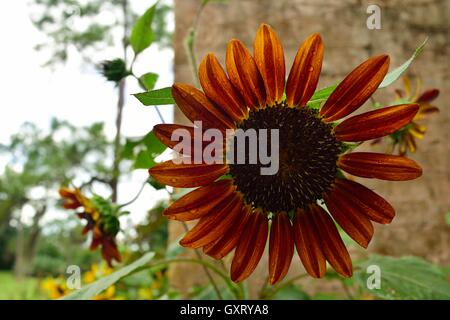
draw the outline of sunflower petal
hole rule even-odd
[[[414,136],[410,134],[406,136],[406,142],[411,153],[415,153],[417,149],[416,141],[415,140]]]
[[[192,121],[202,121],[205,128],[214,128],[221,129],[234,128],[235,126],[232,120],[213,105],[201,91],[188,84],[177,83],[172,86],[172,94],[178,106],[188,119]]]
[[[367,216],[372,221],[383,224],[389,224],[395,216],[395,209],[383,198],[368,188],[354,181],[337,178],[335,182],[336,188],[344,195],[338,200],[344,203],[348,206],[351,206],[353,211],[357,211]]]
[[[320,115],[328,122],[338,120],[346,116],[354,111],[364,104],[376,90],[386,74],[389,66],[389,57],[386,55],[378,55],[367,60],[355,68],[337,87],[329,97],[320,111]]]
[[[213,182],[228,171],[228,167],[223,164],[213,164],[209,165],[205,164],[176,164],[171,160],[160,163],[149,169],[150,175],[162,184],[182,188],[191,188],[200,186],[204,186]]]
[[[406,94],[406,97],[411,97],[412,95],[412,89],[411,82],[409,78],[410,77],[404,76],[402,77],[404,89]]]
[[[230,195],[235,189],[230,179],[223,179],[190,192],[177,200],[166,209],[163,214],[170,219],[182,221],[188,221],[198,219],[210,213],[220,203]]]
[[[238,40],[233,39],[228,44],[226,56],[226,66],[230,81],[239,91],[244,99],[247,106],[253,109],[265,106],[266,100],[266,95],[263,80],[252,56],[243,43]]]
[[[312,218],[313,219],[321,240],[322,249],[326,259],[337,272],[345,277],[352,277],[352,262],[349,254],[333,221],[327,212],[322,208],[317,205],[312,205],[311,210],[313,211]]]
[[[411,125],[411,127],[408,131],[408,134],[412,135],[414,138],[423,139],[426,132],[426,127],[415,122],[414,121]]]
[[[306,270],[312,277],[319,278],[323,277],[326,272],[326,262],[324,254],[321,247],[321,241],[320,239],[312,217],[312,212],[308,209],[305,210],[297,209],[293,222],[294,238],[297,252]]]
[[[432,101],[438,97],[439,95],[439,90],[437,89],[431,89],[422,93],[416,101],[418,103],[428,103]]]
[[[391,106],[357,115],[345,120],[337,126],[334,130],[337,139],[341,141],[348,141],[352,142],[369,140],[385,136],[394,132],[402,128],[410,122],[419,110],[419,106],[416,104],[405,104],[403,105]]]
[[[294,243],[292,226],[289,217],[284,211],[276,214],[272,220],[269,244],[269,281],[271,285],[275,284],[284,278],[288,271],[291,263],[294,251]]]
[[[426,103],[422,103],[424,104],[421,104],[418,112],[414,120],[420,120],[428,118],[430,114],[432,114],[440,111],[438,107]]]
[[[324,198],[327,208],[334,219],[343,230],[354,240],[360,245],[365,248],[367,248],[369,243],[372,238],[374,230],[372,223],[364,213],[360,211],[360,207],[354,205],[353,203],[349,202],[344,193],[340,191],[339,187],[335,186],[336,187],[323,197]]]
[[[345,171],[353,175],[366,178],[375,178],[385,180],[391,180],[395,181],[410,180],[414,179],[422,175],[422,168],[417,163],[410,159],[400,156],[376,153],[364,152],[352,152],[354,153],[345,154],[340,157],[338,161],[338,166]]]
[[[267,96],[266,105],[272,105],[281,102],[283,96],[285,81],[285,64],[283,48],[277,36],[272,28],[266,24],[261,24],[257,32],[254,44],[254,59],[263,79]]]
[[[191,248],[198,248],[215,241],[230,229],[235,221],[239,219],[239,215],[241,211],[243,203],[242,198],[236,193],[234,193],[222,202],[215,213],[202,217],[193,229],[190,230],[180,241],[180,245]]]
[[[182,148],[181,156],[193,156],[196,154],[203,155],[205,148],[212,142],[202,138],[205,130],[199,133],[195,133],[195,128],[191,126],[180,125],[176,124],[158,124],[153,127],[153,133],[163,144],[172,149],[176,146],[180,145]],[[224,141],[214,141],[213,144],[219,148],[225,146],[225,135],[224,137]],[[196,134],[201,134],[200,138],[201,142],[199,145],[195,144]],[[188,135],[187,141],[185,141],[185,134]],[[219,147],[219,142],[221,144]]]
[[[286,88],[287,106],[304,106],[311,98],[317,86],[322,66],[323,54],[324,48],[322,40],[319,34],[313,34],[305,40],[298,50],[287,81]]]
[[[225,72],[217,59],[213,54],[208,53],[199,66],[199,77],[200,83],[207,97],[218,105],[222,110],[226,114],[235,121],[237,122],[243,119],[248,113],[248,111],[244,104],[239,94],[229,80]]]
[[[266,215],[259,211],[252,213],[245,226],[244,231],[239,239],[231,265],[231,279],[235,282],[239,282],[249,277],[258,264],[263,254],[268,236],[268,221]]]
[[[186,130],[189,134],[192,139],[191,143],[191,147],[195,146],[193,142],[194,134],[194,127],[176,124],[158,124],[153,127],[153,132],[156,137],[166,146],[172,149],[176,145],[180,142],[172,137],[176,136],[176,131]],[[193,150],[193,148],[190,149]]]
[[[247,205],[242,208],[239,219],[236,220],[231,228],[222,236],[214,242],[208,244],[203,247],[204,253],[218,260],[224,257],[235,248],[247,222],[251,214],[251,207]]]
[[[400,89],[395,89],[396,99],[403,99],[405,95],[405,94],[404,90]]]

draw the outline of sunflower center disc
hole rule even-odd
[[[259,129],[267,129],[269,155],[273,156],[270,149],[271,129],[279,129],[279,169],[274,175],[262,175],[260,169],[269,165],[260,163],[259,158],[256,164],[249,164],[249,141],[247,140],[245,152],[246,160],[245,164],[230,164],[230,173],[234,178],[237,188],[244,196],[247,202],[255,207],[259,207],[269,212],[290,211],[299,208],[304,208],[322,198],[322,194],[329,189],[336,176],[337,169],[336,162],[341,149],[341,144],[332,133],[332,127],[319,119],[316,111],[306,108],[287,108],[284,103],[277,106],[251,111],[248,118],[238,125],[238,129],[255,129],[258,137],[258,146],[260,141]]]

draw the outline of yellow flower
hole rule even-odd
[[[152,291],[150,288],[140,288],[138,291],[138,293],[139,299],[148,300],[152,300],[153,296]]]
[[[94,282],[96,279],[95,273],[92,271],[88,271],[84,274],[83,279],[84,277],[84,282],[88,284]]]
[[[421,80],[417,81],[415,92],[413,93],[411,89],[411,84],[409,78],[405,77],[403,78],[404,86],[404,90],[400,89],[396,90],[396,101],[403,103],[416,103],[419,105],[419,109],[412,122],[389,136],[393,139],[393,152],[397,146],[399,155],[405,155],[408,151],[412,153],[416,152],[417,148],[416,139],[423,139],[426,131],[426,126],[418,122],[422,120],[427,119],[430,115],[439,111],[439,109],[430,103],[437,98],[439,94],[439,89],[430,89],[425,91],[420,94]]]
[[[98,295],[94,296],[93,299],[94,300],[112,300],[116,298],[114,297],[116,290],[115,291],[115,286],[111,286],[108,288],[103,292]]]
[[[41,289],[47,294],[50,299],[55,300],[53,299],[58,299],[68,294],[70,291],[67,287],[63,278],[60,277],[55,279],[52,278],[48,278],[42,281],[40,284]]]

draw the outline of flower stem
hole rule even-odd
[[[147,179],[142,185],[139,190],[135,197],[129,201],[123,204],[119,205],[119,208],[122,208],[131,204],[138,199],[143,190],[146,185],[148,181]]]
[[[185,40],[185,48],[189,63],[191,67],[193,77],[196,87],[199,87],[199,81],[197,71],[197,62],[195,54],[195,49],[197,32],[200,18],[202,13],[208,2],[209,1],[203,1],[200,6],[197,12],[196,16],[192,25]]]
[[[208,279],[212,286],[219,300],[223,300],[222,294],[221,294],[219,289],[213,277],[206,266],[202,264],[203,269],[208,278]],[[203,258],[201,254],[198,250],[199,249],[194,249],[194,250],[199,261],[203,261]],[[189,229],[186,223],[186,222],[183,221],[183,226],[186,232],[190,230]]]

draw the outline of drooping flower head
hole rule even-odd
[[[440,111],[437,107],[431,104],[439,95],[439,90],[434,88],[420,93],[421,87],[420,79],[417,82],[415,91],[413,92],[409,78],[403,77],[404,89],[396,89],[396,101],[400,103],[417,103],[419,106],[419,110],[411,123],[391,134],[390,137],[393,141],[392,145],[394,153],[397,149],[398,154],[402,155],[406,155],[408,151],[412,153],[416,152],[417,148],[416,139],[423,139],[427,128],[422,122],[422,120],[426,120],[431,115]]]
[[[260,159],[255,163],[179,163],[172,160],[155,165],[148,171],[158,182],[179,188],[197,188],[174,202],[164,213],[168,218],[183,221],[200,219],[179,243],[185,247],[202,248],[205,254],[219,260],[235,249],[231,267],[231,279],[239,283],[253,272],[262,257],[270,231],[269,248],[269,281],[273,284],[283,279],[289,269],[295,248],[307,272],[314,277],[324,277],[327,262],[340,274],[347,277],[352,276],[352,262],[335,224],[339,224],[348,235],[363,247],[367,247],[373,235],[372,221],[385,224],[394,218],[394,209],[386,200],[359,183],[345,179],[340,170],[359,177],[389,180],[407,180],[417,178],[423,170],[413,161],[403,157],[367,152],[348,152],[347,144],[373,139],[390,134],[409,123],[418,111],[417,104],[405,104],[387,107],[341,120],[359,108],[375,92],[388,70],[389,57],[385,55],[372,57],[355,68],[338,86],[319,110],[306,106],[316,89],[321,70],[324,48],[321,37],[317,34],[310,35],[300,46],[286,81],[284,53],[280,41],[272,28],[264,23],[257,31],[253,54],[238,40],[231,40],[226,51],[226,72],[213,54],[207,54],[199,68],[199,77],[203,92],[187,84],[175,83],[172,88],[172,94],[178,106],[191,121],[202,121],[204,131],[211,128],[223,130],[277,129],[279,137],[278,149],[279,169],[275,174],[262,175],[260,170],[266,166]],[[177,143],[171,135],[179,128],[193,133],[196,128],[172,124],[161,124],[154,127],[154,134],[169,147],[174,148]],[[191,141],[194,151],[199,148],[197,141]],[[226,141],[223,148],[228,149],[232,142]],[[257,144],[264,138],[259,134]]]
[[[82,209],[82,211],[76,212],[79,218],[86,221],[86,224],[81,233],[86,234],[91,231],[92,233],[92,239],[90,247],[91,250],[95,250],[101,245],[102,256],[111,268],[113,259],[120,263],[121,257],[115,239],[115,237],[118,231],[118,221],[116,217],[102,214],[92,201],[83,195],[80,189],[70,189],[65,187],[59,188],[59,193],[63,201],[63,207],[66,209]]]

